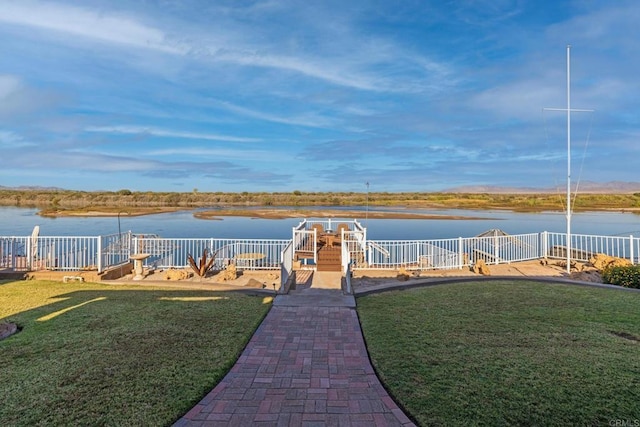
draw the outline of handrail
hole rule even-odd
[[[374,241],[368,241],[367,243],[369,247],[374,249],[386,256],[388,259],[390,256],[390,252],[380,245]]]
[[[640,238],[632,236],[601,236],[572,234],[569,246],[566,234],[547,232],[516,235],[426,240],[366,240],[366,231],[344,231],[342,235],[343,259],[343,271],[347,270],[347,263],[352,262],[350,269],[393,269],[402,267],[410,269],[449,269],[472,265],[479,259],[492,264],[516,262],[545,258],[562,259],[566,257],[566,247],[571,247],[571,258],[580,262],[588,262],[590,257],[596,252],[627,259],[634,264],[640,263]],[[255,269],[278,269],[284,261],[282,253],[290,244],[297,251],[297,245],[303,241],[268,239],[158,238],[146,233],[143,238],[136,238],[141,234],[128,233],[100,236],[40,236],[34,241],[31,236],[0,236],[0,268],[12,270],[46,269],[65,270],[99,269],[103,271],[128,262],[130,256],[142,250],[151,255],[145,262],[145,266],[161,268],[187,268],[187,255],[200,256],[205,248],[215,253],[217,249],[216,262],[226,257],[230,259],[239,253],[260,253],[266,256],[258,262],[250,263],[246,268]],[[314,230],[300,230],[299,238],[306,238],[308,247],[312,249]]]

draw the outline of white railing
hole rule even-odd
[[[472,264],[480,258],[488,264],[496,264],[514,262],[536,259],[541,257],[540,246],[540,233],[531,234],[464,238],[462,242],[463,266]]]
[[[281,264],[282,252],[290,242],[289,240],[257,239],[209,239],[187,238],[161,238],[155,237],[151,238],[146,236],[143,238],[133,237],[133,243],[136,253],[142,253],[151,255],[144,262],[145,267],[160,268],[182,268],[188,266],[188,256],[191,255],[197,263],[206,248],[208,257],[215,257],[214,265],[218,268],[222,268],[233,262],[238,268],[254,270],[263,269],[279,269]]]
[[[315,253],[315,249],[317,240],[317,234],[315,230],[295,230],[293,237],[293,246],[295,252],[304,252]]]
[[[129,231],[124,233],[101,236],[100,243],[100,266],[99,271],[102,271],[103,268],[121,265],[130,262],[130,255],[134,253],[132,250],[132,240],[133,234]]]
[[[602,236],[571,234],[571,259],[576,261],[587,262],[595,253],[602,253],[612,256],[627,259],[636,265],[639,261],[640,239],[632,236],[625,237],[617,236]],[[566,249],[567,238],[565,233],[555,233],[543,232],[543,237],[546,241],[547,252],[542,255],[548,258],[566,259],[567,256]]]
[[[343,271],[346,271],[347,265],[352,264],[352,268],[355,266],[364,267],[367,258],[366,255],[366,234],[360,230],[356,229],[351,231],[343,231],[341,236],[342,248],[342,263]]]
[[[418,270],[462,268],[471,265],[481,258],[485,263],[495,264],[522,261],[540,258],[540,235],[536,233],[522,235],[481,237],[412,241],[368,241],[368,263],[362,266],[355,265],[353,269],[394,269],[401,268]]]
[[[337,219],[327,218],[329,219],[317,220],[304,220],[296,227],[294,227],[294,230],[310,230],[314,229],[314,225],[316,227],[320,226],[323,231],[331,232],[332,231],[337,231],[340,229],[345,229],[348,231],[360,230],[361,231],[364,229],[360,223],[356,220]]]
[[[399,268],[412,269],[446,269],[460,267],[458,249],[459,239],[442,239],[440,240],[408,241],[368,241],[368,262],[363,267],[355,265],[352,269],[395,269]]]
[[[6,236],[8,237],[0,237],[0,269],[15,270],[30,270],[29,253],[29,237]]]
[[[96,270],[101,271],[100,258],[100,253],[101,247],[100,243],[101,237],[82,236],[78,237],[54,236],[40,236],[29,241],[29,250],[30,266],[32,270],[59,270],[66,271],[89,270]]]
[[[290,275],[294,251],[306,248],[315,253],[316,230],[305,228],[315,223],[303,222],[300,229],[294,228],[293,240],[253,239],[211,239],[161,238],[154,235],[137,235],[130,232],[96,237],[0,236],[0,269],[21,271],[46,269],[55,270],[95,270],[99,271],[128,262],[131,255],[143,252],[150,255],[144,262],[146,267],[166,268],[175,267],[180,268],[187,267],[189,253],[197,262],[206,248],[208,257],[214,256],[217,269],[233,262],[241,269],[279,269],[284,265]],[[480,259],[490,264],[506,263],[545,258],[566,259],[566,234],[548,232],[518,235],[408,241],[366,241],[366,230],[354,221],[350,230],[341,229],[343,271],[362,269],[444,269],[461,268],[472,265]],[[627,259],[637,265],[640,261],[640,238],[612,236],[571,235],[572,260],[587,262],[592,255],[599,253]],[[327,226],[341,223],[327,221]]]

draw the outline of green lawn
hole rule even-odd
[[[270,299],[227,293],[95,284],[33,281],[0,282],[0,321],[14,321],[23,329],[20,333],[0,342],[0,425],[169,425],[185,413],[219,382],[238,356],[270,307]]]
[[[640,293],[530,282],[495,281],[446,285],[366,296],[358,299],[358,311],[373,364],[390,392],[420,425],[611,425],[616,422],[639,424],[640,418]]]

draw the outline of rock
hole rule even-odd
[[[410,276],[407,270],[403,267],[398,270],[397,279],[397,280],[402,281],[408,281],[410,278]]]
[[[589,263],[599,271],[602,271],[607,268],[620,266],[622,267],[627,266],[631,266],[632,264],[629,260],[621,258],[609,256],[601,253],[598,253],[590,259]]]
[[[0,340],[7,338],[12,335],[18,332],[17,324],[13,323],[2,322],[1,324],[0,322]]]
[[[491,275],[491,273],[488,267],[483,259],[478,259],[474,264],[473,269],[474,273],[479,274],[481,274],[487,276]]]
[[[170,268],[164,272],[164,280],[175,281],[188,279],[188,278],[192,277],[193,273],[190,272],[185,270],[180,270],[172,268]]]
[[[271,272],[267,273],[267,278],[271,281],[275,281],[279,280],[279,274],[274,272]]]
[[[232,263],[230,263],[222,273],[220,278],[224,281],[231,281],[237,279],[238,276],[237,271],[236,265]]]
[[[264,288],[264,284],[257,280],[253,278],[251,278],[245,285],[245,287],[260,289],[262,289]]]

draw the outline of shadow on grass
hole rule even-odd
[[[23,329],[20,333],[0,342],[0,358],[3,362],[0,393],[0,425],[62,424],[168,425],[185,413],[219,382],[234,363],[271,306],[271,299],[264,296],[248,296],[240,293],[196,290],[138,289],[89,284],[57,284],[53,282],[16,282],[13,288],[4,284],[0,296],[10,300],[31,299],[32,308],[13,307],[14,312],[5,318],[18,324]]]

